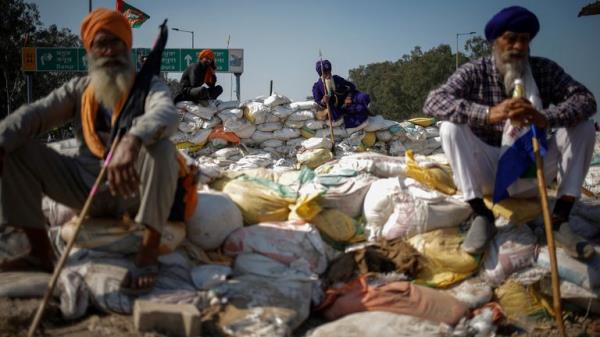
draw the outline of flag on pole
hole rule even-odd
[[[132,28],[139,28],[144,22],[150,18],[150,16],[137,8],[130,5],[122,0],[116,0],[116,8],[121,14],[125,16],[129,23]]]
[[[535,158],[532,141],[533,137],[537,137],[539,141],[541,155],[544,156],[546,151],[546,138],[544,129],[539,129],[534,125],[521,127],[512,125],[510,121],[507,121],[503,133],[501,153],[498,163],[492,202],[496,203],[509,196],[507,189],[512,184],[520,178],[530,172],[532,167],[535,168]]]

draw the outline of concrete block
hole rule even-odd
[[[157,332],[173,336],[180,336],[193,337],[200,336],[201,332],[201,316],[199,311],[193,304],[169,304],[159,303],[143,300],[136,300],[134,307],[134,323],[135,327],[138,332]]]

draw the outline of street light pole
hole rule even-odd
[[[172,30],[182,32],[190,33],[192,37],[192,49],[194,49],[194,31],[185,30],[177,28],[172,28]]]
[[[458,69],[459,65],[459,48],[458,44],[459,36],[466,36],[476,34],[476,32],[470,32],[466,33],[457,33],[456,36],[456,69]]]

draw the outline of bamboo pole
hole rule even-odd
[[[331,143],[332,143],[331,147],[332,154],[335,155],[335,141],[333,128],[333,124],[332,120],[331,111],[329,103],[329,95],[326,84],[324,76],[323,65],[323,60],[321,50],[319,50],[320,63],[321,71],[321,78],[323,86],[324,92],[324,96],[327,97],[326,104],[326,108],[328,117]]]
[[[329,123],[330,135],[330,137],[332,145],[332,154],[335,155],[335,140],[334,136],[333,125],[330,107],[329,108],[329,104],[327,101],[326,106]]]
[[[83,222],[87,215],[91,207],[92,202],[100,185],[106,176],[108,163],[110,163],[116,147],[120,140],[118,136],[113,143],[102,168],[91,190],[75,225],[75,230],[73,235],[69,241],[56,266],[43,299],[28,330],[28,337],[33,337],[43,315],[45,309],[53,292],[59,277],[77,237]]]
[[[560,292],[558,268],[557,263],[555,243],[548,202],[543,166],[543,160],[540,151],[540,145],[538,139],[534,136],[532,139],[532,143],[535,156],[538,186],[543,214],[545,232],[550,262],[553,299],[553,308],[558,329],[561,337],[565,337],[567,336],[562,316],[561,297]]]

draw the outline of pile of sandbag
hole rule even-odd
[[[185,101],[178,104],[182,119],[178,133],[172,137],[182,151],[197,158],[204,190],[199,191],[197,212],[184,224],[171,224],[165,228],[159,284],[145,299],[166,303],[193,303],[202,311],[219,304],[219,328],[231,335],[288,336],[310,315],[310,308],[316,308],[329,319],[339,319],[314,331],[312,336],[345,335],[364,319],[369,323],[369,336],[387,335],[386,325],[411,324],[403,335],[490,335],[502,314],[529,332],[540,317],[549,317],[549,257],[539,230],[539,201],[508,199],[494,205],[488,204],[496,216],[498,232],[483,255],[472,256],[461,248],[472,210],[459,196],[445,156],[430,152],[440,148],[435,126],[423,127],[428,120],[398,123],[375,116],[354,130],[344,129],[338,121],[336,128],[336,157],[331,154],[328,123],[314,119],[314,102],[293,102],[278,94],[242,103],[218,101],[199,106]],[[85,227],[76,245],[81,249],[61,279],[61,308],[65,317],[78,318],[91,303],[108,312],[131,313],[131,301],[118,291],[120,279],[132,262],[113,261],[115,252],[131,253],[140,240],[140,228],[129,224]],[[576,260],[559,247],[558,258],[563,298],[600,313],[597,294],[600,283],[600,255],[588,261]],[[570,222],[576,233],[595,242],[600,238],[600,203],[589,198],[576,202]],[[49,218],[60,219],[65,213],[58,208],[44,207]],[[67,239],[72,230],[68,224],[60,230],[60,237]],[[216,260],[209,260],[206,252],[223,254]]]
[[[215,160],[209,163],[204,158],[202,164],[217,165],[222,168],[233,169],[257,167],[275,167],[280,166],[293,167],[296,163],[312,168],[332,159],[331,145],[331,132],[336,143],[335,152],[338,157],[357,152],[372,151],[395,156],[402,156],[408,148],[419,154],[429,154],[441,151],[439,132],[432,118],[416,118],[409,121],[399,122],[387,120],[380,116],[371,116],[362,124],[354,128],[348,129],[343,126],[343,118],[333,122],[331,130],[327,120],[316,120],[315,113],[320,107],[313,101],[291,102],[287,97],[277,94],[267,97],[260,97],[240,104],[236,101],[222,102],[217,100],[202,104],[197,104],[187,101],[176,103],[181,117],[178,132],[171,138],[179,148],[194,157],[211,157]],[[241,143],[243,150],[227,148]],[[288,162],[274,163],[282,159]]]

